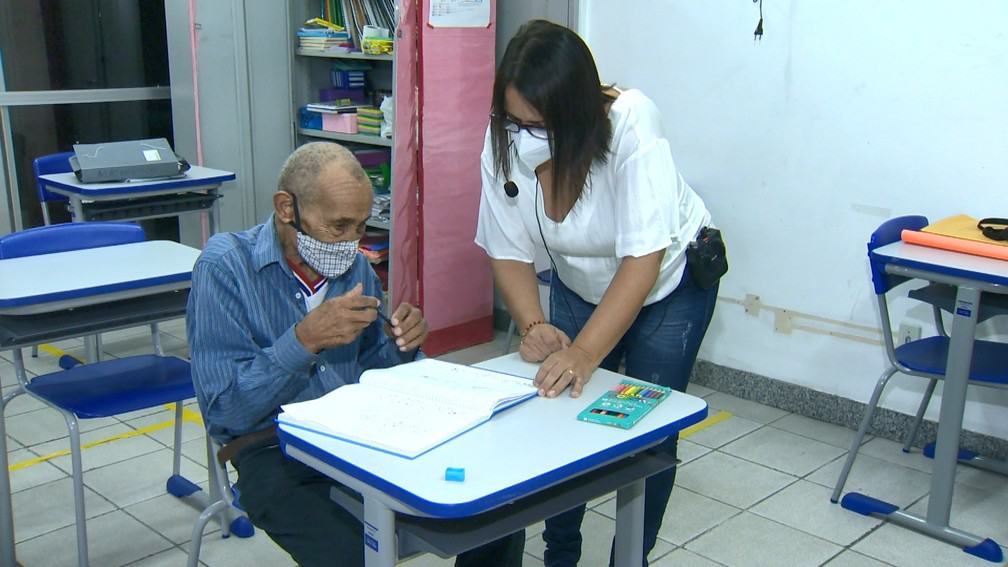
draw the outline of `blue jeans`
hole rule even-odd
[[[704,290],[695,285],[687,269],[678,287],[664,299],[642,308],[632,325],[599,366],[617,372],[620,362],[625,359],[625,375],[666,386],[679,391],[685,391],[699,348],[713,314],[718,286]],[[582,540],[580,527],[586,508],[582,505],[546,520],[543,538],[546,544],[544,557],[546,567],[575,567],[580,557]],[[587,322],[596,306],[584,300],[564,285],[554,272],[551,285],[550,322],[573,339]],[[654,546],[674,483],[675,467],[647,478],[645,486],[644,551],[643,567],[648,567],[647,556]],[[676,456],[678,435],[653,448]]]

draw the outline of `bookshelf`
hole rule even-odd
[[[323,16],[318,0],[301,0],[290,3],[288,23],[292,48],[291,78],[292,118],[297,145],[320,140],[335,141],[356,152],[383,150],[389,152],[389,167],[382,172],[393,172],[387,175],[375,173],[377,166],[368,167],[368,162],[361,157],[362,162],[373,176],[377,203],[383,195],[396,193],[396,137],[398,133],[394,129],[390,138],[374,134],[339,131],[340,127],[312,123],[308,125],[300,111],[306,104],[327,100],[321,89],[332,89],[337,98],[347,98],[349,92],[359,90],[356,83],[337,87],[333,71],[341,62],[356,66],[367,66],[362,98],[352,97],[352,103],[380,107],[383,97],[391,95],[396,102],[396,61],[395,52],[399,46],[393,45],[393,54],[372,54],[355,51],[308,49],[301,47],[297,32],[308,19]],[[372,216],[367,223],[367,239],[386,239],[390,248],[383,261],[372,265],[382,279],[386,294],[383,305],[390,310],[401,301],[416,301],[401,291],[395,292],[392,280],[400,266],[394,264],[394,238],[399,227],[394,226],[394,204],[389,204],[387,214]],[[330,9],[336,6],[375,4],[384,0],[336,0],[328,2]],[[395,0],[396,12],[401,11],[398,5],[412,0]],[[368,7],[368,24],[375,24],[369,18],[376,10]],[[359,48],[359,37],[352,31],[351,35]],[[407,235],[410,227],[405,227],[403,236]],[[331,16],[340,25],[341,19]],[[320,115],[308,115],[313,118]]]
[[[486,254],[473,243],[480,195],[480,154],[487,122],[494,68],[495,21],[483,28],[435,28],[428,23],[431,3],[425,0],[393,0],[397,22],[392,55],[374,55],[340,52],[319,41],[317,50],[302,50],[295,33],[307,19],[319,16],[320,6],[334,1],[292,0],[284,3],[287,15],[291,132],[297,144],[322,139],[391,153],[391,202],[388,218],[368,222],[370,227],[388,232],[387,295],[383,305],[392,308],[404,302],[419,306],[425,314],[430,333],[423,349],[432,356],[492,339],[492,281]],[[299,109],[308,103],[320,101],[319,87],[331,85],[330,69],[337,63],[369,64],[368,87],[391,93],[395,102],[392,138],[329,131],[300,124]],[[340,3],[372,2],[376,0],[335,0]],[[493,18],[495,0],[490,1]]]

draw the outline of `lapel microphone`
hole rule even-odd
[[[504,184],[504,190],[506,195],[510,198],[514,198],[518,195],[519,191],[518,187],[512,180],[507,180]]]
[[[511,179],[507,179],[503,186],[505,193],[509,198],[516,198],[519,192],[518,187]],[[509,137],[508,151],[513,153],[514,157],[517,158],[517,151],[514,150],[514,140]]]

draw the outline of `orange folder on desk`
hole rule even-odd
[[[901,233],[901,239],[908,243],[1003,260],[1008,260],[1008,242],[1001,242],[986,238],[977,227],[977,219],[964,215],[956,215],[931,224],[919,231],[905,230]]]

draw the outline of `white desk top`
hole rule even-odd
[[[141,295],[188,288],[191,284],[191,271],[201,251],[178,243],[167,241],[147,241],[136,243],[0,260],[0,314],[19,315],[47,312]]]
[[[353,488],[371,487],[386,495],[390,508],[415,515],[438,517],[462,517],[489,510],[651,446],[680,430],[706,418],[707,404],[700,398],[675,392],[630,430],[577,421],[576,416],[581,410],[619,382],[624,376],[598,369],[580,397],[572,400],[566,393],[555,399],[535,398],[495,415],[490,421],[412,460],[300,429],[281,426],[281,440],[288,452],[304,451],[359,481],[362,485]],[[511,374],[533,377],[539,365],[522,362],[516,353],[477,365]],[[465,482],[444,481],[444,474],[447,467],[465,468]]]
[[[1008,285],[1008,261],[961,253],[898,241],[875,249],[873,254],[887,258],[894,264],[914,268],[933,271],[953,276],[971,279],[997,285]]]
[[[184,176],[176,178],[107,183],[81,183],[72,172],[49,174],[40,176],[46,183],[46,188],[63,193],[72,193],[87,197],[92,197],[106,195],[127,195],[169,190],[180,190],[218,185],[224,182],[236,179],[235,173],[227,171],[198,166],[191,166]]]

